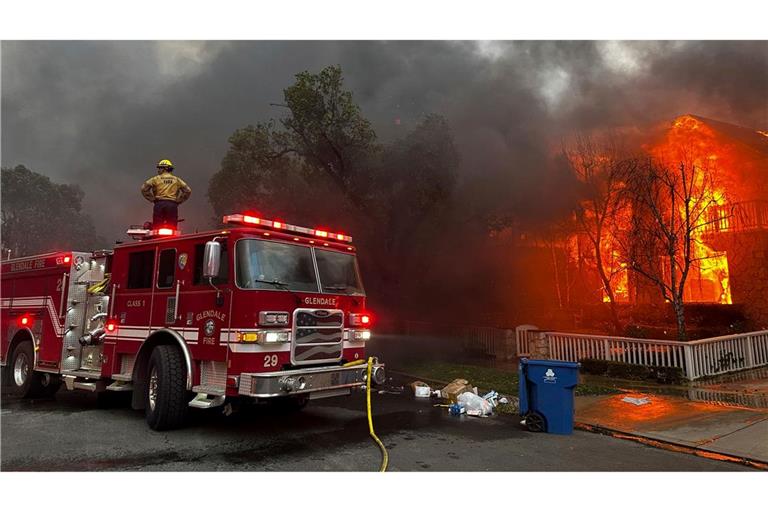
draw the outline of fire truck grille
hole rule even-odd
[[[299,309],[294,312],[293,333],[291,350],[292,362],[296,364],[313,364],[323,362],[338,362],[342,356],[343,314],[340,310],[306,309]]]

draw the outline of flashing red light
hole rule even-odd
[[[105,330],[108,332],[113,332],[116,330],[117,326],[116,322],[112,320],[110,320],[105,323]]]
[[[271,220],[263,219],[252,215],[240,214],[230,214],[223,217],[223,223],[227,224],[232,223],[239,224],[260,225],[268,229],[270,228],[279,230],[322,238],[329,238],[338,241],[352,243],[352,237],[348,235],[328,231],[324,229],[314,229],[290,224],[283,221]]]
[[[18,326],[21,327],[31,327],[34,323],[34,318],[29,314],[23,314],[22,316],[18,317],[17,322]]]
[[[174,230],[170,228],[160,228],[157,230],[158,234],[158,235],[165,236],[169,236],[174,234]]]
[[[371,317],[368,315],[362,315],[360,319],[362,325],[369,325],[371,321]]]
[[[67,255],[63,257],[63,261],[65,264],[69,264],[71,261],[71,256],[69,255]]]

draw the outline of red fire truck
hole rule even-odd
[[[249,214],[225,215],[225,229],[186,235],[169,228],[128,230],[134,241],[118,244],[111,251],[53,253],[8,260],[2,263],[2,336],[0,348],[6,386],[23,398],[55,394],[63,381],[67,388],[103,393],[131,392],[133,409],[144,409],[149,426],[157,431],[182,426],[188,406],[199,408],[217,407],[234,398],[277,401],[287,407],[300,408],[312,399],[348,394],[366,384],[365,346],[371,335],[372,316],[368,310],[351,236],[298,226]],[[381,384],[384,379],[384,366],[374,360],[371,382]]]

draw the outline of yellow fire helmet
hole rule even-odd
[[[163,159],[157,163],[157,168],[164,168],[169,170],[173,170],[173,165],[171,161],[167,159]]]

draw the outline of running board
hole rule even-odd
[[[129,382],[120,381],[116,381],[106,387],[106,390],[111,391],[129,391],[133,390],[133,385]]]
[[[106,389],[104,381],[89,381],[76,380],[78,377],[74,375],[64,375],[63,377],[67,390],[71,391],[74,390],[81,390],[93,392],[100,392]]]
[[[224,404],[226,397],[225,395],[209,397],[207,393],[199,393],[188,404],[190,407],[202,409],[208,409],[220,406]]]

